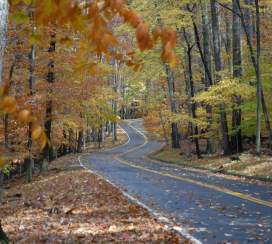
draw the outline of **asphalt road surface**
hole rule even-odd
[[[201,242],[206,243],[272,243],[272,189],[271,185],[259,184],[254,184],[226,179],[212,174],[185,169],[174,165],[166,164],[149,159],[148,155],[162,146],[161,142],[153,141],[149,141],[145,135],[141,120],[135,120],[121,126],[129,136],[128,142],[121,146],[108,150],[82,156],[80,159],[83,166],[102,176],[153,210],[160,213],[170,219],[177,225],[182,226],[190,234]]]

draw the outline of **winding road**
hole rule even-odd
[[[181,226],[181,230],[194,240],[204,243],[272,243],[272,189],[271,185],[259,184],[254,184],[226,179],[212,174],[182,168],[175,165],[167,164],[149,159],[148,155],[162,146],[161,142],[153,141],[149,141],[143,128],[141,120],[135,120],[122,125],[129,138],[127,143],[118,147],[108,150],[81,156],[80,161],[82,166],[102,176],[120,188],[125,192],[149,208],[154,213],[159,213],[177,226]]]

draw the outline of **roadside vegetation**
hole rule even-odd
[[[260,157],[255,156],[250,153],[243,153],[238,156],[227,157],[223,157],[219,155],[212,155],[208,156],[198,159],[189,155],[181,155],[180,150],[178,149],[174,149],[168,146],[166,146],[159,151],[151,155],[151,158],[164,162],[179,165],[179,166],[206,170],[210,171],[214,173],[224,174],[236,176],[243,177],[250,179],[255,179],[259,180],[272,182],[272,160],[271,156],[263,155]]]

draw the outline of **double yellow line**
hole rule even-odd
[[[170,178],[196,185],[209,189],[224,193],[245,200],[261,205],[272,208],[272,202],[256,198],[251,196],[247,194],[242,193],[230,190],[230,189],[223,187],[205,183],[185,177],[173,175],[165,172],[161,172],[156,170],[151,169],[141,166],[133,164],[132,162],[121,159],[120,156],[124,156],[130,152],[140,149],[148,143],[148,140],[146,136],[140,131],[136,128],[130,124],[129,126],[135,130],[137,132],[142,135],[145,141],[144,144],[141,145],[125,152],[119,154],[114,157],[117,160],[121,163],[140,170]],[[128,133],[125,130],[125,132],[128,136],[129,137]]]

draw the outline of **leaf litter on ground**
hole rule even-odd
[[[128,201],[119,190],[103,180],[81,168],[77,164],[75,160],[75,156],[67,156],[57,160],[51,164],[50,169],[46,174],[35,177],[32,183],[24,183],[24,179],[20,178],[10,182],[6,186],[7,190],[3,202],[0,206],[0,217],[3,227],[12,241],[12,243],[190,243],[180,236],[173,232],[165,229],[163,225],[151,216],[148,211]]]

